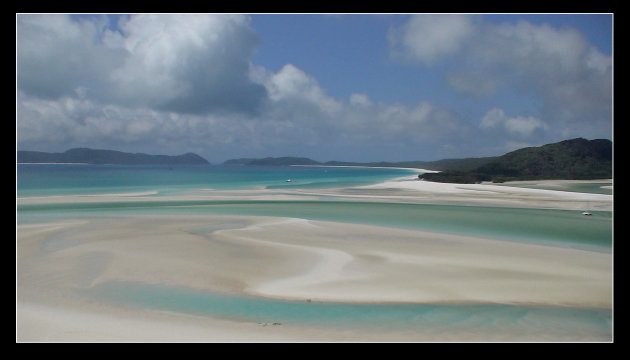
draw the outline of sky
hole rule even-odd
[[[613,14],[136,14],[21,14],[16,14],[16,149],[57,152],[77,147],[173,155],[195,152],[215,165],[229,159],[292,156],[307,157],[319,161],[402,161],[495,156],[523,147],[536,146],[573,138],[613,138]]]

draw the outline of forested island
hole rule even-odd
[[[153,155],[141,153],[130,153],[112,150],[100,150],[85,148],[74,148],[61,153],[53,153],[34,151],[17,151],[17,163],[71,163],[94,164],[142,165],[177,165],[210,164],[207,160],[196,154],[192,153],[188,153],[174,156],[164,155]]]
[[[501,182],[513,180],[570,179],[583,180],[612,178],[612,142],[607,139],[588,140],[583,137],[535,147],[527,147],[510,152],[501,156],[457,159],[445,159],[434,161],[372,162],[367,163],[336,161],[320,162],[304,157],[290,157],[242,158],[225,161],[222,165],[233,166],[279,166],[302,165],[339,166],[393,167],[420,168],[440,171],[436,173],[425,173],[418,176],[421,180],[456,183]],[[210,164],[205,158],[193,153],[189,153],[173,156],[123,152],[111,150],[98,150],[86,148],[74,148],[61,153],[53,153],[34,151],[17,151],[17,163],[74,163],[97,164],[146,165],[177,165]]]
[[[419,175],[421,179],[430,181],[458,183],[499,182],[514,180],[566,179],[586,180],[591,179],[607,179],[612,178],[612,142],[607,139],[599,139],[589,140],[582,138],[577,138],[535,147],[527,147],[507,153],[501,156],[457,159],[445,159],[434,161],[376,162],[365,163],[336,161],[320,162],[308,158],[298,157],[288,157],[256,159],[249,158],[235,159],[226,161],[223,165],[273,165],[277,166],[296,165],[344,166],[395,167],[420,168],[441,171],[436,173],[427,173]]]
[[[430,181],[455,183],[498,182],[521,180],[563,179],[581,180],[604,179],[612,179],[612,141],[605,139],[588,140],[581,138],[577,138],[536,147],[528,147],[513,151],[468,170],[456,169],[450,169],[437,173],[426,173],[418,176],[422,179]]]

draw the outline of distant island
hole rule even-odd
[[[53,153],[34,151],[17,151],[17,163],[72,163],[95,164],[139,165],[193,165],[210,164],[207,160],[196,154],[192,153],[188,153],[174,156],[164,155],[153,155],[141,153],[130,153],[111,150],[100,150],[85,148],[74,148],[61,153]]]
[[[566,179],[605,179],[612,178],[612,142],[607,139],[587,140],[583,138],[576,138],[555,143],[534,147],[524,148],[507,153],[501,156],[457,159],[445,159],[434,161],[374,162],[367,163],[334,161],[320,162],[305,157],[283,157],[275,158],[269,157],[261,159],[249,158],[234,159],[225,161],[223,165],[244,165],[273,166],[302,165],[339,166],[391,167],[420,168],[441,171],[437,173],[427,173],[419,175],[419,179],[438,182],[461,183],[496,182],[519,180]]]
[[[222,165],[259,166],[278,166],[301,165],[328,166],[353,166],[376,167],[422,168],[434,170],[461,169],[459,170],[471,169],[475,167],[486,163],[497,158],[495,157],[469,158],[459,159],[445,159],[434,161],[415,161],[393,162],[353,162],[337,161],[319,162],[310,158],[298,157],[268,157],[266,158],[245,158],[233,159],[225,161]]]
[[[435,161],[371,162],[364,163],[336,161],[320,162],[304,157],[287,157],[245,158],[227,160],[221,165],[234,166],[287,166],[294,165],[387,167],[418,168],[440,171],[436,173],[419,174],[419,178],[426,181],[458,183],[499,182],[519,180],[566,179],[605,179],[612,178],[612,142],[607,139],[586,140],[582,137],[536,147],[527,147],[507,153],[501,156],[457,159],[443,159]],[[140,153],[129,153],[111,150],[98,150],[86,148],[74,148],[61,153],[51,153],[35,151],[17,151],[17,163],[72,163],[138,165],[194,165],[210,164],[207,160],[196,154],[190,153],[175,156],[163,155],[152,155]]]
[[[259,166],[279,166],[302,165],[321,165],[321,163],[311,159],[302,157],[280,157],[276,158],[270,157],[265,158],[247,158],[233,159],[225,161],[222,165],[236,165]]]

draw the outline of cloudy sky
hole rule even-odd
[[[16,14],[16,149],[60,152],[76,146],[171,155],[194,152],[215,163],[238,157],[303,156],[317,160],[374,161],[430,160],[498,155],[525,146],[534,146],[576,137],[612,139],[612,14],[489,14],[252,14],[158,14],[112,15]]]

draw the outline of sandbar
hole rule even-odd
[[[71,219],[31,224],[16,224],[16,341],[21,342],[255,342],[364,341],[511,341],[520,339],[514,334],[445,334],[409,332],[392,329],[379,333],[356,329],[323,329],[287,325],[275,326],[240,320],[129,308],[76,295],[80,291],[117,281],[123,281],[258,297],[298,301],[370,303],[421,303],[436,304],[495,303],[521,305],[613,309],[612,253],[557,247],[427,231],[280,217],[222,215],[146,215],[69,218]],[[248,198],[257,199],[308,199],[323,196],[360,201],[389,201],[490,204],[508,206],[517,203],[527,207],[578,208],[583,201],[590,201],[593,210],[611,210],[612,196],[475,184],[471,185],[438,184],[402,178],[380,184],[352,189],[323,189],[287,192],[262,190],[219,192],[202,192],[184,199]],[[18,204],[88,201],[133,201],[165,198],[139,193],[132,196],[80,196],[30,199],[18,199]],[[545,333],[535,340],[548,340]],[[551,340],[568,340],[558,335]]]

